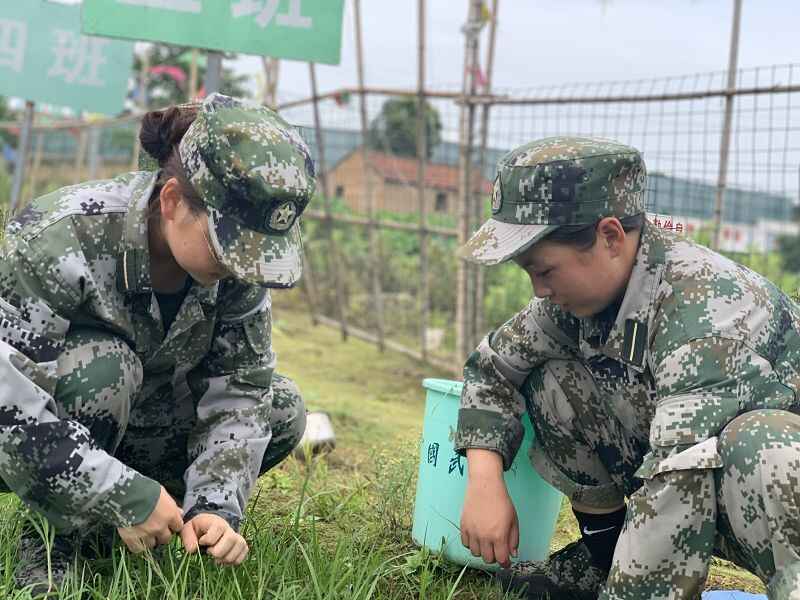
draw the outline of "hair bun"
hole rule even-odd
[[[197,111],[191,110],[183,111],[175,106],[168,109],[148,112],[143,116],[139,137],[141,144],[145,151],[159,161],[160,166],[169,158],[174,148],[180,141],[194,119]]]

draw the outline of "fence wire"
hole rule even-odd
[[[368,135],[366,147],[360,128],[359,95],[345,90],[318,102],[326,163],[322,169],[310,98],[280,110],[283,117],[299,127],[328,183],[333,217],[326,219],[321,200],[310,205],[304,223],[310,293],[275,293],[276,304],[313,301],[313,313],[328,323],[343,311],[353,332],[369,339],[376,337],[375,296],[368,273],[378,265],[387,345],[456,369],[463,359],[455,354],[456,258],[458,216],[463,198],[459,188],[460,115],[464,100],[456,86],[429,88],[426,102],[435,110],[441,127],[425,165],[424,194],[427,218],[420,224],[413,117],[405,126],[413,144],[400,148],[385,126]],[[475,172],[473,194],[488,210],[487,196],[497,160],[510,149],[538,138],[561,135],[605,137],[635,146],[643,153],[649,172],[647,211],[670,219],[702,242],[709,243],[718,183],[727,76],[721,71],[666,78],[573,84],[532,88],[494,89],[491,96],[476,97],[476,140],[481,140],[481,111],[489,110],[484,166],[481,170],[479,141],[470,150]],[[779,253],[779,237],[800,235],[795,212],[800,185],[800,65],[790,64],[739,70],[734,95],[731,141],[721,232],[721,249],[794,294],[800,277]],[[36,123],[27,162],[23,201],[66,185],[137,168],[136,118],[96,123]],[[496,326],[526,303],[532,291],[524,273],[510,265],[486,270],[475,301],[486,328]],[[7,200],[13,162],[13,126],[4,126],[6,169],[0,168],[0,200]],[[387,102],[396,98],[385,90],[365,93],[370,126],[378,125]],[[378,256],[370,251],[365,176],[370,178],[379,236]],[[429,239],[428,298],[420,297],[420,235]],[[419,348],[422,307],[428,307],[429,321],[424,324],[424,348]],[[340,251],[331,253],[327,227]],[[341,293],[337,295],[333,272],[339,272]],[[415,99],[416,90],[401,91],[402,97]]]

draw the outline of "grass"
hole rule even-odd
[[[451,565],[411,544],[410,533],[419,440],[424,399],[420,384],[422,377],[443,375],[394,353],[380,354],[373,346],[354,339],[342,344],[338,331],[323,327],[313,328],[305,315],[276,308],[273,340],[279,355],[279,371],[297,381],[310,409],[328,411],[336,429],[337,447],[332,454],[305,462],[292,458],[262,477],[251,501],[243,531],[252,549],[247,561],[238,568],[217,567],[208,557],[183,555],[178,541],[151,556],[133,556],[117,545],[112,556],[83,567],[55,597],[73,600],[295,599],[462,600],[492,600],[506,597],[484,573]],[[0,597],[14,599],[31,598],[27,592],[14,589],[12,577],[21,513],[16,502],[7,495],[7,514],[16,516],[0,521]],[[754,576],[715,560],[709,583],[712,587],[764,591]],[[563,506],[551,547],[557,548],[579,536],[567,504]]]

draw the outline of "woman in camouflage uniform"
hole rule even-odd
[[[466,362],[456,445],[468,457],[469,478],[461,525],[462,541],[475,555],[508,568],[519,541],[517,518],[502,479],[502,471],[509,468],[523,438],[519,417],[527,409],[536,434],[530,457],[539,474],[570,499],[582,537],[542,562],[517,564],[500,572],[501,582],[527,588],[531,597],[657,600],[699,598],[713,553],[728,559],[760,576],[773,599],[800,599],[800,402],[800,309],[771,283],[755,273],[691,241],[656,228],[644,221],[645,165],[636,149],[600,139],[550,138],[519,147],[500,160],[492,198],[492,216],[461,251],[462,257],[488,265],[512,259],[529,274],[536,296],[528,306],[483,340]]]
[[[314,165],[300,135],[272,111],[216,94],[197,105],[146,114],[140,136],[143,148],[158,161],[159,168],[61,189],[31,202],[7,227],[0,264],[0,479],[32,509],[45,516],[57,533],[53,557],[55,580],[62,578],[76,551],[76,534],[98,524],[114,528],[133,552],[165,543],[178,531],[188,552],[203,546],[221,564],[240,564],[249,549],[237,530],[256,478],[287,456],[303,434],[306,412],[294,383],[274,373],[275,357],[270,341],[271,309],[269,287],[291,287],[302,274],[298,217],[314,194]],[[16,575],[18,585],[47,585],[41,540],[26,534]]]

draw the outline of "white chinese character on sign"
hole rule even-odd
[[[56,44],[53,48],[55,59],[53,66],[48,70],[47,75],[54,78],[62,78],[68,83],[77,82],[81,84],[98,87],[102,87],[105,83],[99,77],[98,71],[99,67],[107,62],[103,54],[103,50],[111,40],[83,36],[68,30],[55,29]]]
[[[27,24],[24,22],[5,19],[0,19],[0,66],[7,66],[17,72],[21,72],[24,65],[25,52],[27,40]]]
[[[297,28],[308,29],[312,28],[313,23],[311,18],[302,16],[301,11],[301,0],[289,0],[289,12],[285,14],[277,14],[281,0],[240,0],[232,5],[232,16],[236,18],[257,15],[255,21],[261,28],[265,28],[275,17],[276,25]]]
[[[201,0],[117,0],[118,4],[122,4],[169,10],[178,12],[197,13],[202,13],[202,4]]]

